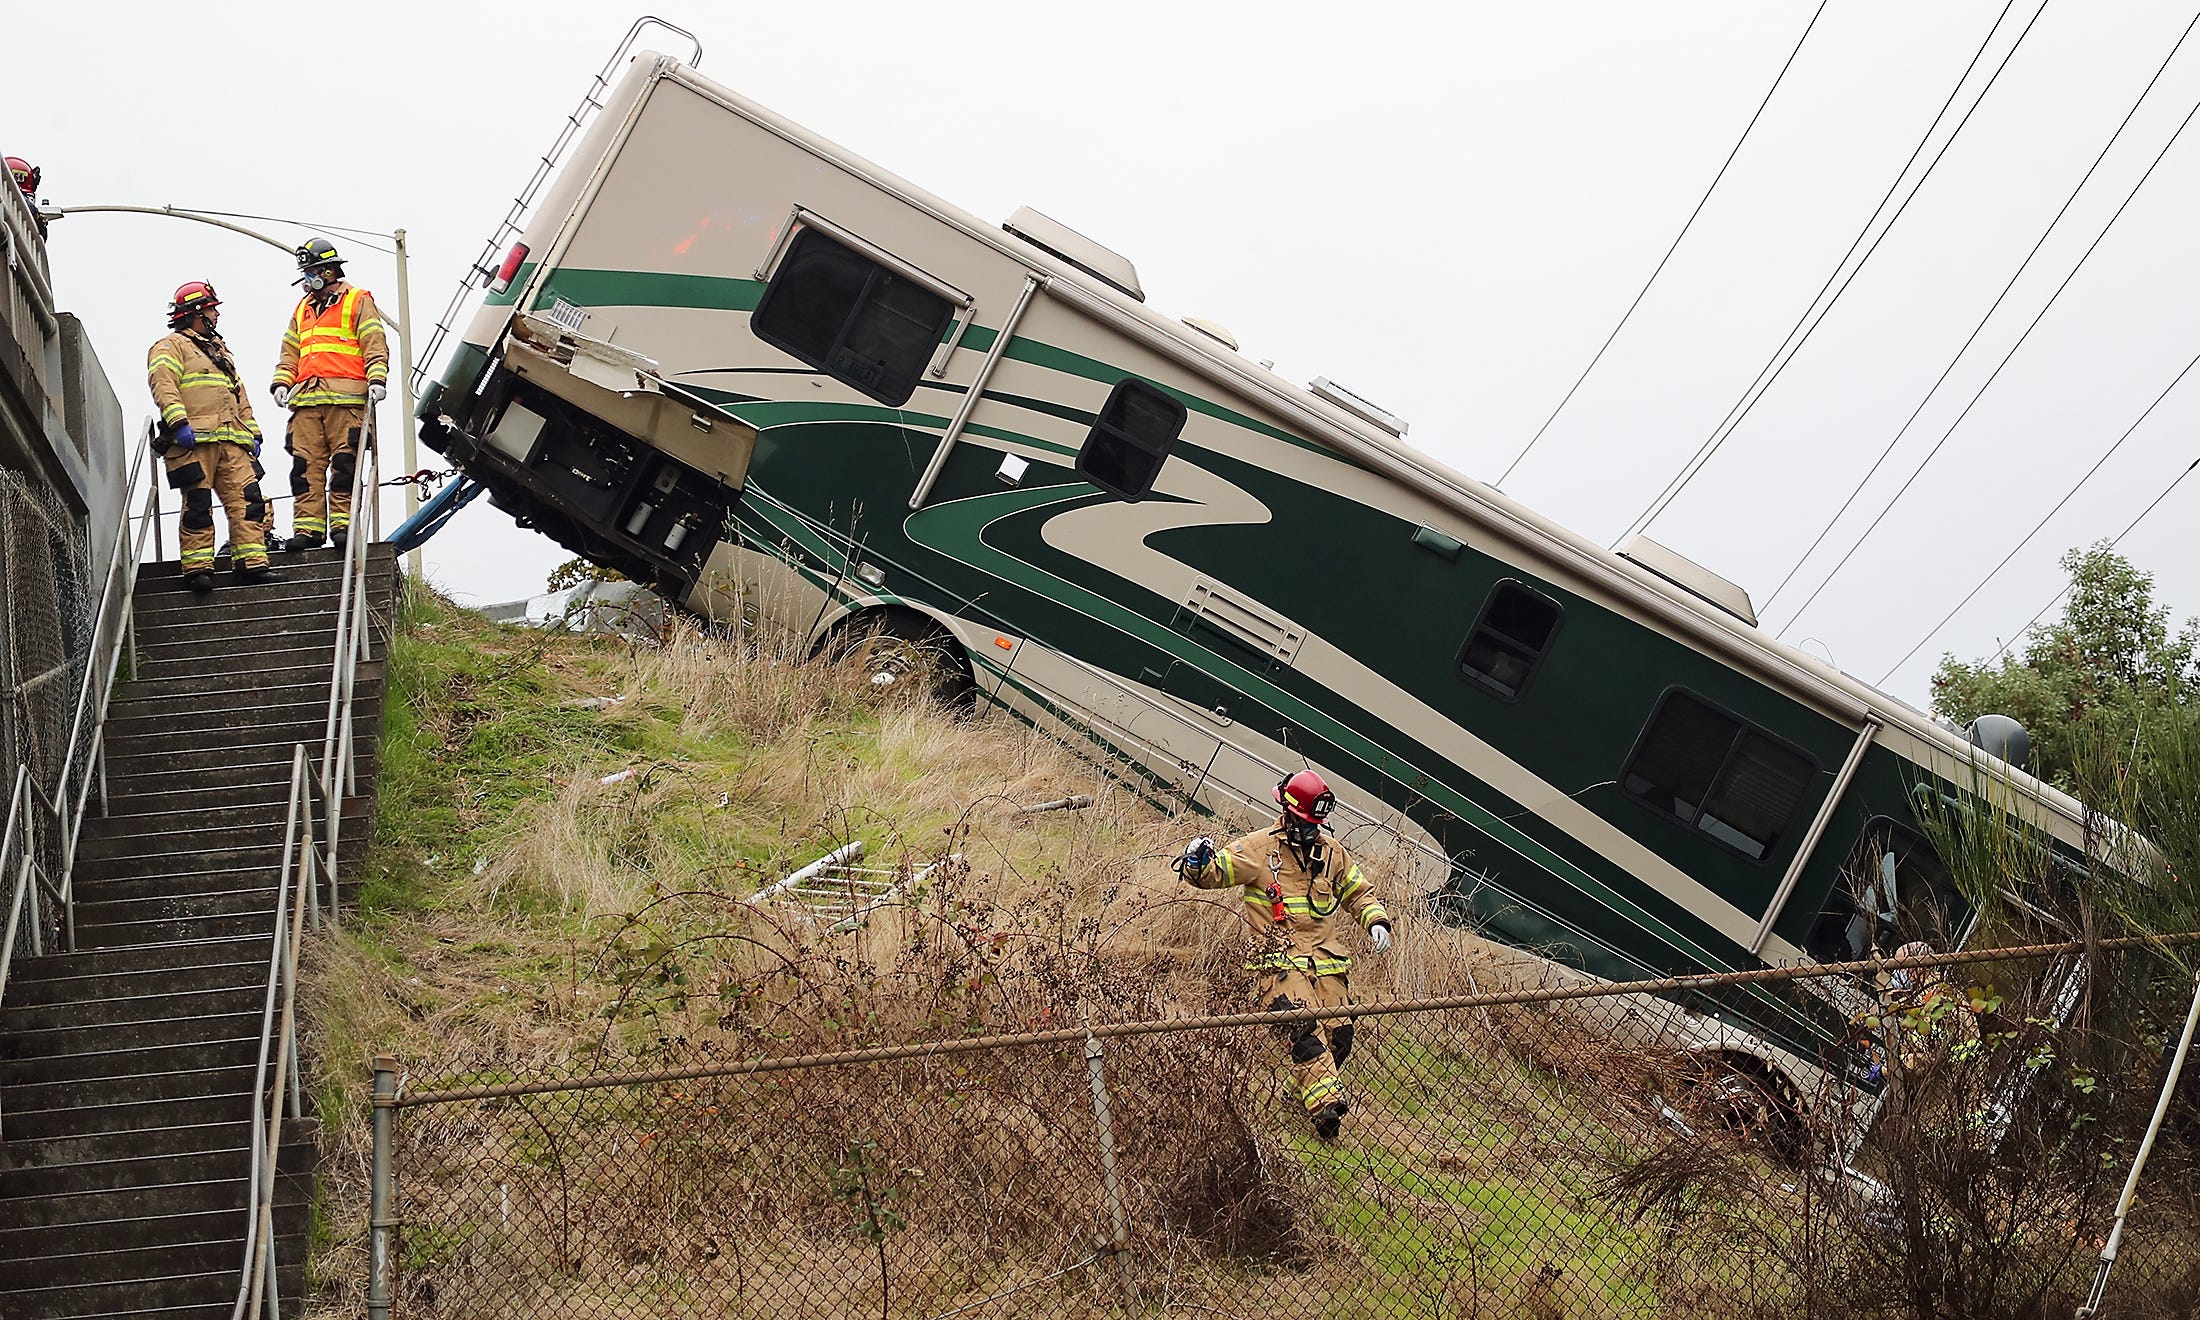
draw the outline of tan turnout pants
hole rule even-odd
[[[1338,1056],[1351,1050],[1352,1019],[1338,1018],[1278,1027],[1291,1042],[1290,1054],[1296,1085],[1309,1116],[1343,1096],[1337,1070]],[[1312,976],[1307,970],[1295,969],[1261,971],[1257,984],[1256,1001],[1260,1009],[1327,1008],[1351,1003],[1346,975]]]
[[[322,405],[295,409],[290,422],[286,446],[293,456],[290,484],[295,500],[293,510],[293,534],[323,536],[348,527],[351,515],[351,484],[365,424],[365,400],[358,405]]]
[[[234,568],[264,567],[268,561],[265,540],[267,509],[259,479],[261,468],[247,446],[227,441],[203,441],[189,449],[171,447],[164,459],[171,486],[182,492],[184,505],[180,534],[180,568],[183,575],[211,571],[215,561],[214,502],[222,504]]]

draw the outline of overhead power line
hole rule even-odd
[[[1778,636],[1784,636],[1846,566],[1903,498],[2006,368],[2062,296],[2200,111],[2200,101],[2196,101],[2167,141],[2071,269],[1990,374],[1912,472],[1807,599],[1783,625]]]
[[[1937,394],[2020,280],[2124,132],[2200,21],[2200,13],[2196,13],[2094,160],[2090,164],[2020,264],[1905,422],[1877,457],[1759,609],[1767,612],[1837,525]]]
[[[2182,483],[2194,471],[2200,468],[2200,459],[2196,459],[2184,469],[2129,523],[2109,543],[2109,548],[2114,549]],[[2065,584],[2054,596],[2047,601],[2015,635],[2001,643],[1981,665],[1991,664],[2003,656],[2037,624],[2051,608],[2071,592],[2071,584]]]
[[[1543,437],[1595,368],[1634,314],[1688,233],[1747,141],[1826,8],[1827,0],[1822,0],[1789,55],[1708,187],[1698,201],[1673,241],[1610,333],[1556,406],[1521,451],[1502,472],[1496,484],[1501,486]]]
[[[1876,681],[1883,683],[1915,655],[2001,572],[2077,494],[2153,413],[2156,409],[2200,362],[2200,355],[2195,355],[2121,435],[2034,525],[2016,545],[1950,610]]]
[[[2008,1],[1883,197],[1789,331],[1734,404],[1681,469],[1615,539],[1615,545],[1637,530],[1646,529],[1696,476],[1721,447],[1801,348],[1853,281],[1948,150],[2023,43],[2051,0],[2043,0],[2006,52],[1974,100],[1853,270],[1848,265],[1884,214],[1912,168],[1940,128],[2015,4]]]

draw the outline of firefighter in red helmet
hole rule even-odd
[[[36,194],[42,179],[42,171],[20,157],[10,155],[5,157],[7,168],[14,183],[24,197],[33,217],[40,237],[45,238],[48,232],[47,221],[39,215]]]
[[[1348,922],[1360,925],[1376,953],[1389,949],[1392,922],[1363,872],[1344,847],[1329,835],[1325,823],[1336,797],[1319,773],[1304,769],[1279,781],[1273,794],[1281,809],[1277,824],[1219,847],[1207,836],[1193,840],[1175,865],[1181,877],[1200,888],[1238,888],[1259,948],[1245,966],[1257,974],[1257,1003],[1266,1009],[1324,1008],[1349,1004],[1348,976],[1352,963],[1341,931]],[[1285,1028],[1298,1091],[1316,1134],[1333,1139],[1349,1107],[1336,1072],[1351,1051],[1355,1024],[1348,1018],[1289,1024]]]
[[[268,563],[264,530],[268,520],[258,456],[263,441],[231,352],[217,332],[220,301],[211,283],[195,280],[178,287],[167,310],[171,332],[155,342],[148,353],[148,382],[161,419],[154,447],[164,461],[170,485],[181,492],[184,506],[179,537],[181,572],[193,593],[211,590],[216,559],[213,508],[219,501],[227,519],[235,577],[244,583],[281,580]]]

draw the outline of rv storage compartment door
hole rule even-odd
[[[758,432],[688,389],[664,380],[653,360],[609,344],[588,339],[536,316],[516,316],[505,347],[504,367],[520,383],[490,439],[491,445],[528,470],[530,478],[599,536],[692,583],[723,534],[731,498],[743,485]],[[556,426],[528,420],[538,413],[553,414]]]

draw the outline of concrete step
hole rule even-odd
[[[342,551],[325,547],[320,550],[272,556],[272,560],[291,583],[335,582],[344,570]],[[177,561],[163,560],[143,562],[138,570],[135,594],[142,596],[164,594],[190,594],[184,584]],[[385,542],[370,548],[367,567],[370,581],[378,576],[394,576],[395,552]],[[217,568],[225,568],[227,561],[217,561]],[[285,585],[273,582],[266,587]]]
[[[149,1215],[172,1215],[216,1211],[234,1211],[238,1225],[241,1263],[242,1220],[250,1189],[242,1173],[234,1177],[90,1191],[0,1201],[0,1230],[90,1224]],[[295,1195],[301,1174],[278,1175],[277,1186],[292,1183],[291,1193]]]
[[[264,640],[335,628],[339,609],[319,601],[302,600],[294,602],[278,602],[268,608],[248,611],[229,610],[213,605],[194,611],[187,608],[148,613],[138,617],[138,645],[171,645],[218,636],[247,636]]]
[[[233,1179],[243,1183],[252,1167],[249,1131],[243,1144],[220,1149],[137,1155],[59,1166],[36,1166],[0,1171],[0,1199],[17,1201]],[[311,1121],[286,1119],[278,1169],[285,1173],[311,1172],[318,1149],[301,1126]]]
[[[0,1059],[15,1064],[8,1072],[20,1077],[20,1066],[61,1065],[93,1070],[76,1076],[105,1076],[112,1071],[137,1071],[133,1069],[109,1069],[100,1063],[109,1058],[138,1058],[150,1049],[172,1049],[186,1045],[209,1045],[253,1035],[255,1046],[260,1035],[260,1004],[245,1010],[149,1021],[141,1019],[96,1025],[25,1028],[0,1037]]]
[[[6,1008],[26,1012],[57,1006],[78,1006],[114,998],[131,999],[154,994],[187,994],[255,988],[264,984],[268,961],[264,956],[256,961],[217,962],[179,968],[141,969],[117,972],[35,978],[23,975],[33,959],[15,963],[6,992]]]
[[[301,705],[279,709],[279,717],[262,719],[258,712],[244,714],[241,723],[175,722],[166,728],[107,738],[106,749],[111,765],[119,765],[149,756],[170,756],[274,743],[294,745],[303,742],[309,745],[309,753],[318,754],[326,738],[325,710]]]
[[[318,692],[325,701],[333,654],[314,662],[294,656],[269,657],[265,664],[249,667],[219,676],[219,681],[202,674],[142,674],[125,683],[117,693],[120,700],[176,701],[184,709],[202,693],[217,690],[228,693],[280,689]],[[358,681],[383,677],[384,660],[377,658],[360,663]]]
[[[109,749],[109,792],[115,793],[117,778],[144,775],[166,775],[166,791],[177,791],[182,773],[246,766],[274,766],[281,781],[287,784],[293,750],[302,742],[308,747],[309,759],[317,759],[324,748],[322,725],[311,725],[309,738],[294,730],[288,738],[261,735],[263,741],[239,742],[179,751]],[[354,744],[364,741],[368,731],[360,727],[359,714],[355,713]],[[146,785],[130,785],[131,792],[141,791]],[[201,786],[196,777],[189,782],[194,790]]]
[[[271,827],[281,830],[288,814],[288,784],[282,797],[242,801],[230,794],[209,797],[196,791],[186,794],[146,795],[129,800],[129,812],[88,817],[80,838],[168,835],[184,832]],[[344,815],[348,817],[364,812],[370,800],[356,795],[346,800]],[[316,819],[325,816],[320,803],[311,804]]]
[[[191,1068],[211,1069],[255,1064],[258,1058],[261,1024],[256,1014],[246,1018],[225,1018],[237,1033],[221,1039],[201,1036],[188,1029],[175,1034],[192,1038],[131,1048],[37,1055],[20,1053],[32,1043],[21,1036],[7,1043],[20,1052],[0,1062],[0,1078],[10,1085],[111,1081],[129,1077],[167,1074]]]
[[[62,1167],[127,1157],[142,1157],[244,1148],[251,1144],[252,1121],[245,1116],[249,1107],[247,1098],[239,1095],[235,1120],[133,1130],[98,1132],[32,1140],[18,1139],[0,1142],[0,1170]]]
[[[271,952],[269,933],[260,933],[228,941],[162,945],[123,950],[108,949],[55,953],[36,958],[19,958],[11,968],[8,993],[12,1003],[19,982],[37,982],[89,976],[101,976],[239,964],[267,965]]]
[[[147,892],[175,895],[242,887],[267,887],[277,883],[280,845],[274,844],[242,861],[218,859],[205,860],[187,853],[165,858],[97,859],[78,863],[77,884],[84,891],[103,889],[110,885],[146,882]],[[348,884],[364,860],[371,843],[367,830],[347,827],[337,849],[337,861]],[[210,868],[202,871],[181,869],[202,865]],[[96,947],[109,950],[113,945],[102,943]],[[79,952],[87,947],[79,942]]]
[[[163,897],[92,903],[78,900],[78,929],[109,927],[122,922],[179,920],[206,917],[252,914],[267,917],[271,925],[277,919],[278,889],[272,882],[265,887],[199,892]]]
[[[110,857],[132,853],[245,845],[263,840],[278,843],[287,835],[290,820],[288,802],[255,804],[240,808],[212,805],[223,800],[216,797],[200,811],[149,812],[129,817],[93,818],[86,823],[79,841],[80,857]],[[372,800],[356,795],[347,797],[339,814],[340,827],[347,832],[372,819]],[[308,807],[316,839],[325,839],[329,827],[325,807],[315,802]]]
[[[150,836],[137,850],[93,850],[87,844],[74,872],[84,883],[114,879],[159,878],[233,871],[264,870],[271,878],[281,860],[281,833],[272,829],[259,837],[265,841],[215,849],[203,841],[184,840],[180,845]],[[345,862],[364,855],[371,831],[349,817],[341,821],[340,854]],[[317,839],[325,849],[326,838]]]
[[[77,1251],[126,1250],[169,1242],[225,1241],[233,1249],[236,1268],[231,1275],[232,1295],[243,1266],[243,1246],[245,1239],[244,1202],[240,1197],[236,1208],[128,1218],[0,1230],[0,1260],[57,1256]],[[273,1219],[278,1240],[305,1232],[309,1224],[309,1207],[304,1201],[278,1194]]]
[[[320,720],[325,721],[330,704],[325,684],[318,684],[312,691],[298,692],[288,689],[268,689],[248,694],[248,698],[228,707],[212,708],[193,703],[140,703],[134,711],[118,714],[112,707],[103,734],[110,749],[118,742],[141,736],[175,731],[181,726],[193,729],[226,728]]]
[[[126,1079],[111,1083],[69,1083],[56,1086],[0,1088],[0,1100],[7,1108],[0,1120],[10,1143],[43,1139],[86,1138],[102,1134],[135,1132],[202,1123],[241,1121],[251,1115],[254,1065],[203,1074],[181,1074],[155,1085],[153,1079]],[[122,1098],[131,1085],[172,1093]],[[209,1087],[232,1086],[228,1091],[203,1089]]]
[[[278,836],[248,845],[215,849],[196,848],[183,855],[144,850],[117,856],[88,855],[79,859],[75,871],[88,882],[95,879],[157,877],[178,873],[186,866],[207,871],[262,870],[270,874],[280,861],[281,841]]]
[[[87,1000],[32,1005],[10,1002],[0,1009],[0,1042],[17,1032],[34,1032],[60,1029],[87,1030],[124,1023],[153,1022],[255,1012],[263,1005],[266,967],[262,966],[255,981],[218,989],[172,989],[163,984],[157,993],[109,994]],[[107,978],[99,983],[113,989],[115,981]],[[123,988],[145,990],[141,984]],[[96,987],[85,986],[87,994]]]
[[[156,1315],[155,1306],[165,1309],[187,1306],[196,1309],[219,1305],[223,1298],[234,1300],[242,1260],[240,1247],[235,1269],[70,1287],[27,1288],[9,1293],[9,1320],[74,1320],[87,1315],[122,1313],[135,1316]]]
[[[272,703],[326,705],[328,668],[324,663],[316,675],[299,687],[255,688],[234,688],[224,685],[202,684],[202,692],[161,697],[136,696],[134,684],[124,683],[109,706],[108,729],[140,720],[210,719],[225,711],[263,708]],[[354,701],[382,696],[379,677],[357,679],[354,689]]]
[[[75,886],[78,903],[122,903],[185,898],[244,890],[272,889],[280,872],[272,869],[242,868],[230,871],[177,871],[148,876],[117,878],[81,875]],[[341,822],[346,836],[365,825],[349,816]],[[320,882],[325,888],[325,875]]]
[[[272,911],[185,918],[172,918],[104,922],[96,924],[79,921],[77,931],[79,947],[107,948],[132,946],[158,942],[186,941],[272,931],[274,924]]]
[[[337,601],[337,579],[327,574],[293,574],[290,563],[277,562],[274,567],[284,575],[284,581],[262,584],[263,595],[254,602],[256,606],[281,615]],[[138,593],[130,605],[140,624],[159,625],[220,608],[220,591],[204,596],[161,589],[161,583],[154,583],[155,591]],[[394,601],[398,592],[396,577],[367,575],[367,601]]]
[[[187,594],[143,596],[133,602],[133,613],[141,638],[179,626],[188,626],[203,622],[211,615],[226,612],[218,594],[198,599]],[[275,584],[266,597],[255,601],[257,617],[274,618],[310,615],[333,616],[342,601],[332,579],[327,583],[295,584],[295,590],[286,595],[285,588],[294,584]],[[394,583],[370,582],[365,598],[371,615],[388,609],[397,599]]]
[[[244,1263],[244,1228],[241,1215],[227,1238],[92,1251],[67,1252],[0,1262],[0,1296],[23,1297],[28,1289],[55,1289],[95,1284],[230,1271],[232,1295]],[[295,1261],[303,1263],[309,1240],[304,1234],[275,1238],[274,1247],[279,1270]]]
[[[224,801],[258,801],[275,792],[277,800],[287,800],[293,745],[268,744],[265,759],[243,756],[195,771],[190,784],[191,794],[217,795]],[[142,810],[140,803],[172,808],[179,799],[173,774],[156,762],[139,761],[133,768],[111,767],[108,778],[110,805],[120,810]],[[354,737],[360,783],[364,786],[378,769],[376,730],[365,723],[363,711],[356,713]],[[321,745],[308,743],[309,761],[318,772]]]
[[[193,673],[217,684],[223,677],[243,669],[269,664],[288,666],[290,662],[315,657],[334,664],[335,625],[331,620],[325,627],[284,635],[283,643],[272,648],[263,644],[266,639],[249,636],[219,635],[181,642],[140,642],[140,674],[152,679]],[[369,642],[367,659],[381,658],[386,646],[378,637]]]

